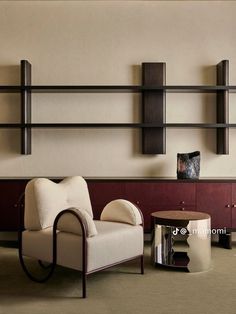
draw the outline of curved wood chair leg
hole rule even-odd
[[[19,257],[20,263],[21,265],[23,270],[28,277],[29,278],[33,281],[36,282],[41,283],[45,282],[51,277],[53,273],[55,268],[55,264],[54,263],[50,264],[51,269],[50,270],[45,277],[41,278],[37,278],[30,273],[25,264],[24,259],[22,254],[22,250],[20,248],[19,253]]]
[[[43,278],[37,278],[30,273],[25,264],[22,252],[22,233],[23,232],[19,231],[19,249],[18,251],[20,263],[24,272],[32,281],[40,283],[46,282],[52,275],[54,271],[56,264],[54,257],[53,258],[53,263],[46,267],[51,269],[49,271]],[[38,261],[40,266],[43,268],[46,268],[42,263],[41,261]]]
[[[87,269],[87,252],[86,231],[86,225],[85,225],[82,217],[79,212],[74,211],[73,208],[67,208],[69,209],[62,210],[56,217],[54,221],[53,228],[53,263],[57,264],[56,263],[57,251],[57,225],[59,220],[64,214],[69,213],[73,215],[77,219],[80,224],[82,232],[82,298],[86,298],[87,294],[86,289]]]

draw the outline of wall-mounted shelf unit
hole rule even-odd
[[[236,86],[229,86],[229,60],[222,60],[216,67],[217,77],[217,85],[196,85],[192,86],[186,85],[166,85],[166,64],[161,62],[153,63],[142,63],[142,85],[44,85],[31,85],[31,64],[26,60],[21,60],[21,85],[17,86],[0,86],[0,93],[21,93],[21,123],[1,123],[0,128],[19,128],[21,131],[21,154],[27,155],[31,153],[31,132],[32,128],[138,128],[142,129],[142,148],[143,154],[165,154],[166,148],[165,149],[166,136],[165,132],[166,128],[211,128],[217,130],[217,154],[229,154],[229,128],[236,128],[236,123],[229,123],[229,92],[236,92]],[[138,123],[31,123],[31,93],[140,93],[142,94],[142,122]],[[216,123],[166,123],[165,111],[166,109],[166,92],[183,93],[213,93],[217,94],[217,101],[216,105],[217,109]]]

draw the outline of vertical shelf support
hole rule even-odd
[[[228,89],[223,91],[217,91],[217,123],[229,123],[229,93]],[[218,128],[217,131],[217,154],[229,154],[229,128]],[[223,60],[218,64],[217,65],[217,85],[229,85],[229,60]]]
[[[26,88],[24,88],[31,85],[31,64],[26,60],[21,60],[21,122],[22,124],[31,123],[31,91]],[[32,154],[31,153],[31,128],[27,127],[23,127],[21,130],[21,154],[26,155]]]
[[[143,123],[165,123],[166,115],[166,95],[164,90],[156,91],[147,91],[142,91],[142,101],[143,119]],[[143,154],[166,154],[166,132],[165,128],[161,127],[159,128],[142,128],[142,146]],[[166,84],[166,63],[142,63],[142,82],[143,86],[162,86]]]

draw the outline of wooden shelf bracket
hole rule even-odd
[[[164,90],[154,91],[150,90],[142,91],[142,103],[143,119],[143,123],[156,123],[161,124],[165,123],[166,119],[166,91]],[[159,128],[142,128],[142,140],[143,154],[166,154],[166,130],[163,126]],[[142,63],[142,84],[145,86],[164,86],[166,83],[166,63],[159,62],[157,63]]]
[[[228,124],[229,122],[229,91],[227,90],[223,90],[221,91],[217,91],[217,123],[221,123]],[[217,140],[216,138],[217,146],[217,154],[229,154],[229,128],[225,127],[227,128],[218,128],[216,132],[217,132]],[[222,60],[221,62],[217,64],[217,85],[229,85],[229,60]]]
[[[23,88],[31,85],[31,64],[26,60],[21,60],[21,123],[23,124],[27,124],[31,123],[31,92],[29,89]],[[31,153],[31,128],[27,126],[22,128],[21,129],[21,154],[26,155],[32,154]]]

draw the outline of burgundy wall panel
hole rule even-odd
[[[20,197],[24,191],[26,183],[26,180],[7,180],[1,181],[0,179],[0,209],[1,213],[0,218],[0,231],[13,231],[18,230],[20,223],[20,214],[23,215],[23,203],[24,199],[22,198],[21,202],[19,202]]]
[[[125,198],[125,186],[124,182],[116,182],[89,181],[88,186],[90,197],[95,219],[99,219],[102,211],[105,206],[111,201],[115,199]]]

